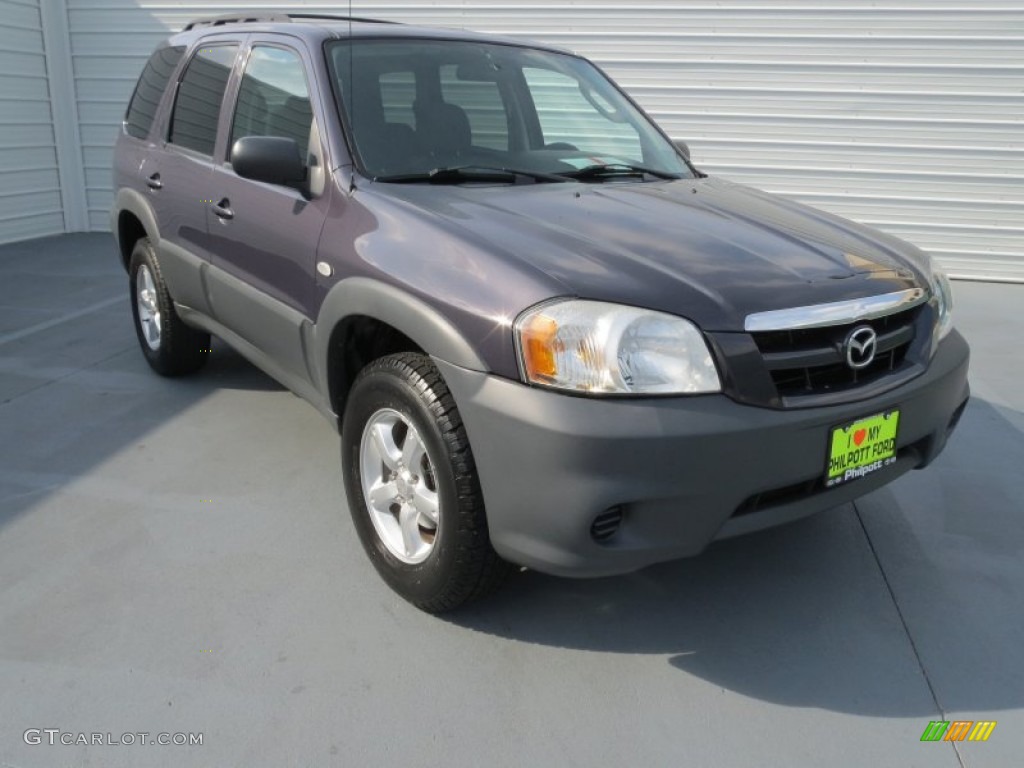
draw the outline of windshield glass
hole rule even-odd
[[[344,119],[362,171],[379,180],[429,174],[432,170],[473,167],[550,174],[570,174],[599,165],[628,172],[630,165],[669,177],[693,176],[673,145],[589,62],[574,56],[514,46],[460,41],[411,39],[338,41],[330,44],[328,58],[343,107]]]

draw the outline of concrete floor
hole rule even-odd
[[[343,501],[336,434],[316,412],[216,341],[207,370],[189,380],[163,380],[148,371],[132,331],[126,284],[108,235],[75,235],[0,247],[0,766],[274,766],[390,765],[522,766],[1011,766],[1024,751],[1024,395],[1023,286],[955,283],[958,325],[973,344],[973,400],[951,445],[936,464],[860,501],[787,527],[722,543],[697,558],[614,579],[578,583],[524,572],[493,600],[448,620],[423,615],[391,594],[363,556]],[[203,732],[202,747],[25,745],[22,734],[29,728],[58,728],[65,733]],[[938,719],[999,721],[988,743],[920,743],[927,722]]]

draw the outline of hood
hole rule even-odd
[[[776,196],[717,179],[707,178],[660,182],[614,182],[483,186],[375,185],[378,191],[413,206],[449,235],[469,237],[476,245],[491,243],[494,258],[520,260],[565,285],[566,294],[654,309],[687,317],[709,331],[739,331],[749,313],[864,297],[927,284],[927,258],[913,246],[871,229]]]

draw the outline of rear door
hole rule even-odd
[[[154,128],[154,123],[158,123],[162,104],[174,100],[172,95],[165,97],[172,79],[178,70],[187,50],[185,46],[162,46],[152,54],[140,76],[128,105],[118,137],[113,159],[114,188],[119,191],[126,187],[148,196],[152,191],[140,176],[140,171],[149,155],[163,145],[164,138],[159,127]]]
[[[331,185],[322,184],[327,159],[318,127],[324,123],[320,104],[314,95],[312,62],[300,40],[284,36],[255,35],[250,39],[238,88],[229,100],[231,115],[224,128],[228,139],[212,173],[212,203],[208,204],[207,223],[215,270],[211,271],[210,293],[216,319],[263,353],[286,374],[309,381],[302,334],[309,331],[318,298],[316,283],[316,250],[327,214]],[[231,168],[230,155],[234,142],[246,136],[272,136],[294,138],[310,169],[311,189],[302,190],[243,179]]]
[[[176,84],[172,108],[160,139],[145,156],[140,172],[157,219],[161,237],[159,248],[161,268],[176,302],[209,313],[201,278],[201,269],[210,259],[206,220],[220,113],[235,61],[241,50],[241,36],[220,36],[204,40],[194,49]]]

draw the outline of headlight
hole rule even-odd
[[[937,301],[938,319],[936,330],[936,337],[939,341],[946,336],[953,327],[952,314],[953,303],[952,290],[947,276],[944,271],[933,266],[932,271],[932,277],[933,291]]]
[[[699,330],[687,320],[664,313],[595,301],[565,300],[539,306],[523,312],[514,325],[524,380],[559,389],[596,394],[670,394],[718,392],[721,388],[719,377],[707,345]]]

